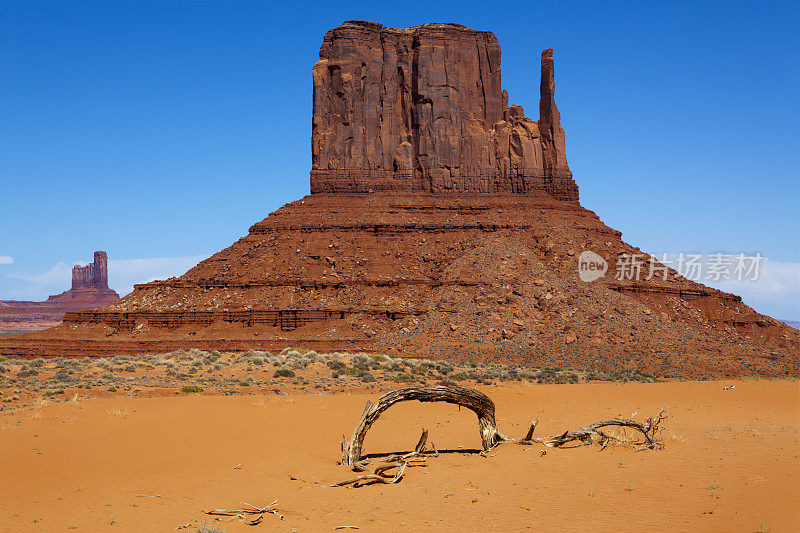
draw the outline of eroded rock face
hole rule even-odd
[[[524,362],[531,366],[615,370],[634,368],[654,373],[699,377],[748,375],[779,376],[800,374],[800,332],[756,312],[735,296],[687,280],[674,271],[638,281],[614,279],[613,271],[587,284],[579,275],[577,252],[588,250],[611,266],[621,254],[644,254],[579,203],[564,152],[564,134],[555,104],[552,50],[543,52],[540,121],[528,119],[520,106],[510,105],[500,88],[499,49],[495,36],[448,23],[395,31],[372,23],[347,23],[327,33],[315,71],[312,194],[284,206],[251,227],[248,234],[177,278],[137,285],[130,295],[102,309],[66,313],[63,324],[44,332],[0,340],[0,355],[103,355],[157,353],[193,348],[233,351],[256,349],[279,351],[289,346],[330,351],[387,353],[393,356]],[[78,284],[104,277],[104,260],[77,271]],[[81,288],[66,293],[98,290]]]
[[[33,327],[41,326],[47,327],[60,323],[66,312],[87,310],[104,306],[119,301],[119,295],[108,287],[107,253],[103,251],[94,251],[94,262],[84,266],[75,265],[72,270],[72,284],[71,289],[57,295],[52,295],[45,302],[4,300],[0,301],[0,327],[18,326]]]
[[[428,24],[406,29],[385,28],[375,22],[351,21],[327,32],[320,50],[320,59],[313,68],[314,92],[311,192],[367,192],[373,190],[397,190],[433,192],[526,193],[546,192],[557,199],[578,202],[578,191],[567,164],[564,149],[564,134],[554,99],[554,78],[552,48],[542,54],[541,118],[539,123],[525,116],[522,106],[508,106],[508,94],[501,88],[500,47],[493,32],[471,30],[459,24]]]
[[[72,270],[72,289],[89,288],[93,288],[101,290],[108,290],[107,254],[103,251],[94,251],[94,262],[84,266],[75,265]]]

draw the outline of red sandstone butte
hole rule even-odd
[[[108,287],[107,253],[103,251],[95,251],[93,262],[85,266],[75,265],[72,270],[72,288],[60,294],[51,296],[45,302],[0,300],[0,327],[10,328],[15,327],[30,328],[51,326],[60,322],[67,311],[81,311],[104,306],[119,300],[119,295]]]
[[[369,350],[404,356],[489,361],[501,360],[570,368],[631,369],[691,377],[800,374],[800,332],[743,305],[741,298],[685,279],[675,272],[636,281],[614,279],[613,272],[589,284],[578,279],[577,255],[590,249],[614,266],[619,253],[646,254],[622,240],[620,232],[606,226],[595,213],[581,206],[565,154],[565,136],[555,102],[553,50],[542,53],[539,121],[526,117],[521,106],[511,105],[501,86],[500,49],[495,35],[454,24],[428,24],[402,30],[361,21],[347,23],[326,33],[314,70],[311,194],[282,207],[251,227],[247,235],[177,278],[137,285],[130,295],[102,309],[67,313],[60,327],[0,341],[0,353],[20,355],[101,355],[166,351],[179,348],[279,350],[291,345],[323,350]]]
[[[497,38],[490,32],[472,30],[458,24],[429,24],[407,29],[385,28],[373,22],[353,21],[327,32],[314,71],[311,192],[365,192],[383,190],[495,193],[544,191],[559,199],[576,202],[579,194],[566,161],[563,132],[554,99],[554,74],[551,48],[542,53],[541,116],[539,123],[525,116],[522,106],[508,106],[508,95],[501,87],[501,54]]]

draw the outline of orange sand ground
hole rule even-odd
[[[43,400],[33,407],[0,415],[0,531],[174,531],[178,525],[191,523],[190,532],[207,521],[226,531],[332,531],[336,526],[357,525],[360,531],[485,531],[552,530],[800,531],[800,384],[796,381],[714,381],[637,384],[599,383],[572,385],[503,384],[478,387],[495,399],[500,430],[521,436],[532,418],[540,418],[537,435],[554,434],[604,418],[637,411],[639,419],[669,404],[672,417],[666,423],[664,451],[637,452],[623,448],[548,449],[542,457],[542,446],[504,445],[484,456],[455,452],[429,459],[427,467],[409,468],[400,484],[334,489],[290,478],[331,483],[351,477],[350,470],[336,464],[342,434],[351,431],[366,400],[379,394],[183,395],[142,398],[94,398],[58,403]],[[405,450],[414,446],[423,425],[439,450],[480,447],[474,414],[449,405],[411,403],[393,406],[367,436],[364,453]],[[277,498],[283,520],[268,514],[261,525],[249,527],[239,522],[214,522],[201,509],[268,503]]]

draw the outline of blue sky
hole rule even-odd
[[[623,234],[624,239],[650,252],[761,253],[773,268],[763,283],[730,287],[763,313],[800,321],[800,9],[796,2],[567,2],[398,2],[394,3],[138,2],[0,2],[0,195],[0,298],[41,298],[67,288],[69,265],[90,260],[93,249],[109,251],[112,287],[125,291],[136,282],[180,274],[198,260],[232,243],[272,210],[309,192],[311,101],[311,73],[324,32],[348,19],[371,19],[396,28],[436,21],[450,21],[495,32],[503,48],[503,88],[536,119],[538,106],[539,54],[544,47],[555,47],[557,98],[567,136],[567,155],[586,206]]]

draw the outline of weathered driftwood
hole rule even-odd
[[[334,487],[352,485],[356,487],[376,483],[392,484],[401,481],[407,466],[424,466],[424,456],[428,433],[424,429],[414,451],[404,454],[395,454],[387,456],[383,461],[370,468],[369,461],[365,459],[354,462],[352,466],[355,471],[367,473],[330,485]],[[386,471],[397,468],[395,475],[387,475]],[[434,456],[439,456],[434,447]]]
[[[603,448],[611,442],[635,445],[651,449],[661,448],[661,444],[656,438],[661,422],[667,417],[664,410],[654,417],[647,419],[642,423],[629,419],[618,419],[604,420],[573,431],[567,431],[560,435],[542,438],[533,438],[537,422],[532,422],[524,438],[512,438],[499,431],[496,424],[494,403],[487,395],[474,389],[457,385],[444,385],[435,387],[419,386],[398,389],[388,393],[378,399],[377,403],[368,402],[350,438],[342,442],[342,465],[353,465],[356,469],[365,468],[365,463],[361,462],[363,442],[367,432],[386,409],[399,402],[415,400],[422,402],[444,402],[458,405],[471,410],[477,415],[483,450],[487,451],[502,443],[532,444],[536,443],[551,447],[560,447],[569,443],[588,444],[595,442],[601,444]],[[612,426],[637,430],[644,436],[644,441],[632,440],[611,435],[600,429]],[[380,477],[384,483],[396,483],[402,477],[402,471],[398,471],[401,475],[389,478],[373,472],[364,477],[378,481],[368,476],[373,475]],[[412,455],[419,456],[423,453],[427,432],[423,432],[421,439]],[[405,463],[404,458],[392,457],[395,462]],[[347,480],[350,484],[356,480]]]
[[[581,445],[598,442],[604,448],[611,442],[633,445],[641,449],[659,449],[664,445],[655,438],[660,429],[660,424],[667,416],[666,411],[662,409],[656,416],[646,419],[643,423],[628,419],[613,419],[600,421],[580,429],[565,432],[561,435],[548,437],[540,439],[530,439],[530,441],[553,447],[561,447],[568,443],[577,442]],[[641,433],[645,440],[639,441],[608,434],[600,429],[606,427],[631,428]]]
[[[261,508],[242,502],[247,508],[230,510],[222,509],[214,509],[202,512],[206,514],[220,516],[229,516],[231,521],[236,518],[241,518],[246,525],[256,525],[261,522],[265,513],[274,514],[283,520],[283,515],[280,514],[275,507],[277,504],[277,499],[270,504],[265,507]]]
[[[415,400],[422,402],[444,402],[458,405],[471,410],[477,415],[484,450],[490,449],[499,443],[507,441],[508,437],[501,434],[497,429],[495,419],[495,405],[489,397],[481,392],[473,389],[457,385],[430,387],[410,387],[398,389],[388,393],[378,399],[377,403],[367,402],[363,412],[349,440],[345,440],[342,444],[342,464],[353,465],[360,459],[364,438],[371,427],[386,409],[399,402]]]

